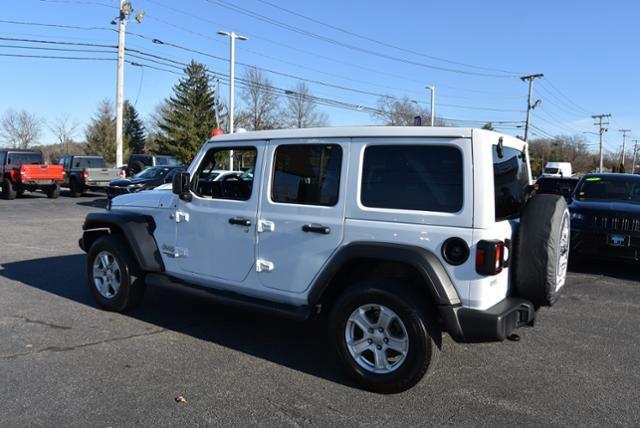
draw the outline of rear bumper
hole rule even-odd
[[[577,229],[573,229],[571,233],[571,252],[577,255],[589,256],[593,257],[634,261],[640,260],[640,236],[629,235],[629,245],[623,247],[611,246],[607,244],[607,236],[610,234],[602,231],[596,231]],[[623,232],[617,233],[612,234],[627,235]]]
[[[513,297],[508,297],[486,310],[479,310],[467,308],[460,306],[439,306],[440,317],[447,332],[457,342],[470,343],[504,341],[515,329],[532,324],[535,318],[535,313],[533,304],[527,300]]]

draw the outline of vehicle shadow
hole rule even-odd
[[[626,262],[614,260],[607,260],[591,258],[580,258],[570,260],[569,269],[570,272],[593,275],[604,276],[631,281],[640,281],[640,274],[638,270],[639,264],[631,262]]]
[[[149,287],[140,308],[124,315],[164,328],[201,339],[325,379],[350,386],[355,386],[347,379],[342,377],[329,351],[327,334],[321,320],[317,319],[304,322],[294,322],[247,310],[239,310],[196,297],[176,290]],[[96,307],[86,281],[86,255],[79,254],[5,263],[0,271],[1,276],[82,304]]]
[[[77,205],[82,206],[100,208],[106,208],[108,199],[105,196],[104,198],[96,199],[80,202],[77,203]]]

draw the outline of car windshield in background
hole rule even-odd
[[[536,182],[537,188],[537,193],[544,194],[553,194],[567,196],[571,195],[576,186],[578,182],[578,179],[569,178],[565,179],[561,178],[541,178]]]
[[[179,165],[177,159],[170,157],[157,157],[156,160],[156,165],[176,166]]]
[[[12,153],[10,152],[8,156],[8,164],[12,164],[16,165],[23,164],[38,164],[42,163],[42,153]]]
[[[73,168],[105,168],[105,162],[103,158],[99,157],[83,157],[81,158],[74,158],[74,163]]]
[[[621,174],[618,176],[593,176],[585,177],[580,184],[575,194],[576,198],[581,201],[588,200],[606,200],[619,201],[640,202],[640,177],[629,175]]]
[[[156,178],[163,177],[169,173],[173,168],[167,167],[151,167],[153,168],[148,168],[135,175],[134,177],[139,178]]]
[[[559,171],[559,169],[557,168],[545,168],[544,173],[549,174],[557,174]]]

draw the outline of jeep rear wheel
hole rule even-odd
[[[434,367],[437,357],[440,332],[432,314],[426,314],[425,309],[429,306],[409,285],[393,280],[363,281],[347,289],[338,299],[329,317],[330,338],[337,354],[338,359],[348,375],[364,388],[374,392],[387,393],[397,393],[410,388],[420,381],[428,371]]]
[[[131,252],[121,241],[112,235],[105,235],[96,240],[88,252],[88,259],[87,270],[90,290],[99,305],[103,308],[111,311],[122,312],[132,309],[140,303],[144,294],[145,286]]]
[[[17,193],[14,187],[12,181],[6,178],[3,180],[2,187],[2,195],[3,199],[8,200],[12,200],[16,198]]]
[[[57,185],[53,185],[55,186],[51,186],[44,189],[44,192],[49,199],[56,199],[59,197],[60,191],[60,187]]]
[[[72,179],[69,184],[69,195],[72,197],[76,198],[81,196],[83,191],[82,186],[76,179]]]

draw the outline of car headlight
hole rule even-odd
[[[572,212],[570,217],[572,221],[583,221],[585,218],[584,214],[576,212]]]

